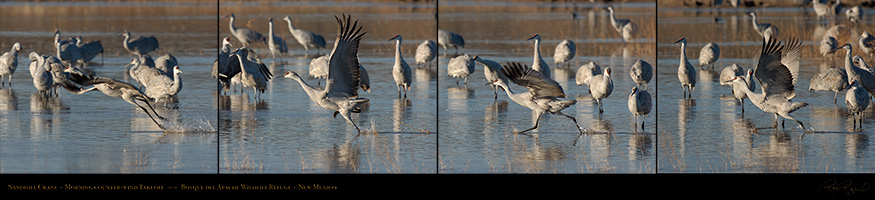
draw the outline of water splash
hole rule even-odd
[[[216,130],[205,116],[197,116],[190,119],[183,119],[179,118],[165,121],[163,125],[165,129],[165,133],[215,133]]]

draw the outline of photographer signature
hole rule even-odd
[[[870,190],[871,185],[867,182],[860,185],[855,185],[851,180],[847,180],[839,182],[838,180],[834,179],[830,179],[821,184],[819,191],[823,191],[825,190],[829,192],[829,193],[833,195],[837,192],[843,192],[849,195],[854,195],[858,192],[865,192]]]

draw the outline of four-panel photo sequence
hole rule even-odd
[[[290,0],[27,1],[0,1],[0,174],[646,174],[675,173],[875,173],[875,67],[875,36],[869,33],[875,23],[875,3],[864,0],[594,0],[551,1],[531,0],[359,0],[300,1]]]

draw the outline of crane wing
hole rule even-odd
[[[362,37],[365,33],[361,31],[362,26],[359,26],[357,20],[351,25],[351,17],[344,15],[345,21],[335,16],[338,26],[338,34],[332,51],[329,58],[329,69],[328,78],[325,90],[329,95],[338,96],[357,97],[361,74],[359,66],[358,56],[357,58],[359,44]]]
[[[533,98],[565,97],[564,91],[558,83],[539,72],[532,69],[524,64],[521,64],[517,62],[512,62],[507,64],[502,68],[502,72],[507,76],[510,81],[521,86],[528,88]]]
[[[795,88],[794,90],[795,79],[793,72],[790,66],[786,66],[783,62],[783,55],[789,53],[791,57],[795,55],[795,70],[798,77],[798,40],[788,46],[783,45],[774,38],[770,38],[763,46],[761,54],[754,71],[754,75],[760,84],[765,96],[779,95],[787,99],[792,99],[795,95]],[[785,47],[789,47],[789,51],[785,51]]]

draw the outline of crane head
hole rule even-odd
[[[396,34],[395,36],[388,40],[389,41],[396,40],[396,39],[400,41],[402,40],[402,37],[401,36]]]
[[[609,76],[611,75],[611,69],[610,67],[606,67],[604,70],[605,74]]]
[[[858,82],[855,80],[851,80],[849,86],[849,87],[853,87],[857,86],[856,83]]]
[[[686,44],[686,39],[684,38],[680,38],[680,39],[674,42],[674,44],[681,43]]]
[[[534,34],[534,35],[527,39],[528,40],[532,40],[534,39],[539,41],[541,38],[539,35],[540,34]]]
[[[842,46],[838,48],[840,48],[844,49],[849,50],[851,49],[851,45],[848,43],[847,43]]]
[[[179,66],[175,66],[173,69],[175,73],[180,73],[180,74],[184,72],[180,70]]]
[[[271,16],[268,21],[271,22],[273,22],[273,18]]]
[[[638,88],[637,86],[633,86],[632,88],[632,92],[631,92],[630,96],[634,95],[636,92],[637,94]]]

